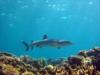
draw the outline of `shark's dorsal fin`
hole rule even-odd
[[[45,35],[43,35],[43,39],[48,39],[48,37],[45,33]]]

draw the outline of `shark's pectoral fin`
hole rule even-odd
[[[36,45],[36,47],[39,47],[41,45]]]
[[[61,47],[61,46],[55,43],[56,44],[53,44],[54,47],[58,49],[62,48]]]
[[[36,47],[42,48],[42,46],[40,45],[36,45]]]
[[[55,44],[55,45],[52,46],[58,49],[62,48],[60,47],[62,46],[59,46]]]

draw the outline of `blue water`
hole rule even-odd
[[[77,54],[80,50],[88,50],[91,48],[98,46],[100,46],[100,0],[0,0],[0,49],[1,51],[5,51],[13,53],[16,55],[28,55],[34,57],[42,57],[51,58],[66,57]],[[24,40],[28,42],[28,43],[32,40],[40,40],[42,39],[44,34],[47,34],[49,39],[61,39],[68,40],[74,43],[72,44],[74,45],[63,47],[61,49],[51,48],[53,47],[36,48],[35,47],[33,51],[25,51],[25,47],[22,45],[21,40]]]

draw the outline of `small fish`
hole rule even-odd
[[[23,44],[26,48],[26,50],[30,50],[31,48],[31,51],[34,47],[38,47],[41,48],[47,46],[54,47],[59,49],[64,46],[67,46],[72,44],[70,41],[64,40],[50,39],[49,40],[47,35],[44,35],[42,40],[35,41],[31,41],[31,44],[29,44],[24,41],[22,41]]]

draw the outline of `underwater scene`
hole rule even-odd
[[[0,75],[100,75],[100,9],[100,0],[0,0]]]

